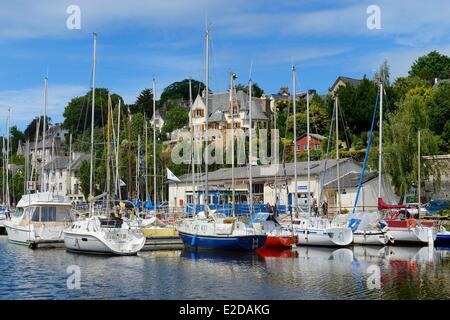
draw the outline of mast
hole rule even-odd
[[[107,124],[107,134],[106,143],[107,151],[106,172],[106,183],[107,181],[106,190],[106,212],[109,216],[110,208],[110,204],[111,182],[110,162],[111,158],[110,141],[111,119],[112,115],[111,114],[111,97],[109,93],[108,95],[107,116],[108,117]]]
[[[418,212],[420,216],[421,193],[421,140],[420,142],[421,133],[419,129],[418,132],[418,174],[418,182],[417,186],[418,196]]]
[[[146,119],[145,120],[145,128],[144,126],[145,134],[145,193],[146,191],[145,197],[145,201],[148,201],[149,188],[148,187],[148,123]]]
[[[236,76],[233,72],[230,75],[230,83],[229,100],[230,104],[231,120],[232,135],[231,140],[231,148],[232,168],[231,172],[232,174],[232,212],[233,218],[235,215],[235,176],[234,155],[234,114],[233,93],[233,81]]]
[[[155,118],[156,112],[156,83],[154,78],[153,81],[153,120],[154,118],[153,125],[153,175],[154,195],[154,207],[156,212],[157,206],[156,208],[157,200],[157,185],[156,187],[157,182],[156,171],[157,173],[156,162],[156,116]]]
[[[341,201],[340,184],[339,155],[339,140],[338,119],[338,98],[336,95],[335,101],[336,107],[335,105],[336,113],[336,120],[335,118],[336,124],[336,162],[337,182],[337,196],[338,214],[340,214],[341,210]]]
[[[311,169],[310,160],[310,111],[309,90],[307,92],[307,169],[308,189],[308,215],[311,216],[311,190],[310,167]]]
[[[131,187],[132,181],[131,183],[132,178],[131,167],[131,113],[129,107],[128,110],[128,178],[127,189],[128,199],[131,200],[132,196],[131,192],[132,192]]]
[[[293,102],[293,119],[294,117],[293,124],[294,146],[294,200],[294,204],[295,210],[299,209],[298,208],[298,197],[297,176],[297,135],[296,131],[297,127],[296,122],[296,68],[294,65],[292,68],[292,74],[293,92],[292,96]]]
[[[72,133],[70,133],[69,140],[69,156],[68,173],[68,181],[67,192],[68,194],[72,194],[71,189],[71,175],[72,157]]]
[[[43,125],[42,146],[42,151],[41,172],[41,192],[46,191],[45,184],[45,179],[44,168],[46,160],[45,153],[46,128],[46,115],[48,99],[47,95],[48,85],[48,80],[47,75],[44,79],[44,98],[43,119]]]
[[[191,129],[192,139],[191,143],[192,143],[191,149],[192,171],[192,201],[193,205],[192,205],[194,216],[196,213],[196,198],[195,177],[195,163],[194,159],[195,155],[195,141],[194,128],[192,112],[192,107],[193,103],[192,96],[192,90],[191,79],[189,79],[189,93],[190,113]]]
[[[116,160],[116,166],[115,183],[117,195],[120,201],[121,199],[120,181],[119,172],[119,159],[120,139],[120,124],[121,104],[121,99],[119,99],[118,111],[117,128],[117,135],[116,152],[115,156]]]
[[[5,193],[6,199],[6,205],[9,210],[10,204],[9,184],[9,162],[10,142],[10,108],[8,108],[7,128],[7,135],[6,154],[6,169],[5,167],[6,175],[6,195]]]
[[[250,79],[248,84],[249,102],[249,210],[250,216],[252,216],[253,208],[253,183],[252,168],[253,142],[253,137],[252,130],[253,132],[252,119],[252,91],[253,83],[251,79]]]
[[[136,172],[136,193],[137,199],[140,199],[140,178],[139,180],[140,172],[140,157],[141,139],[139,134],[138,137],[138,148],[137,153]]]
[[[378,173],[378,197],[379,199],[383,196],[381,196],[382,182],[382,155],[383,157],[382,150],[382,135],[383,131],[382,127],[383,123],[383,84],[384,83],[380,82],[380,104],[379,111],[380,113],[379,118],[380,116],[379,125],[379,146]]]
[[[205,63],[206,67],[205,68],[205,190],[203,202],[204,202],[204,211],[207,216],[208,214],[209,195],[208,180],[208,164],[209,160],[208,141],[208,125],[209,107],[208,109],[209,103],[209,30],[207,28],[205,38],[205,48],[206,46]]]
[[[93,53],[93,65],[92,86],[92,90],[91,113],[91,134],[90,165],[90,172],[89,189],[89,193],[90,197],[93,197],[93,189],[94,167],[94,121],[95,109],[94,111],[95,105],[95,88],[96,66],[96,52],[97,34],[93,33],[94,42]],[[44,132],[45,130],[45,115],[44,117]]]

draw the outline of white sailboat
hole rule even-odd
[[[41,165],[42,169],[41,176],[41,191],[33,194],[28,193],[22,196],[17,205],[14,213],[4,223],[8,236],[8,240],[13,243],[27,245],[33,248],[58,244],[63,242],[63,230],[66,224],[71,221],[71,210],[72,206],[70,200],[66,197],[55,194],[51,191],[46,190],[44,169],[45,163],[45,122],[44,123],[43,138],[42,160]],[[44,108],[43,106],[44,122],[46,117],[48,80],[45,76],[44,83]]]
[[[107,143],[107,189],[106,193],[96,197],[92,197],[93,191],[93,160],[94,154],[93,150],[94,142],[93,134],[94,130],[95,84],[96,54],[96,35],[94,32],[94,48],[92,92],[91,121],[91,151],[90,174],[90,205],[88,218],[76,221],[69,227],[64,230],[64,242],[67,250],[81,253],[102,254],[125,255],[134,255],[142,249],[145,244],[145,236],[141,233],[133,231],[128,224],[124,222],[120,216],[114,216],[115,209],[111,207],[110,194],[110,160],[111,156],[110,149],[110,129],[112,120],[111,103],[111,99],[109,95],[108,100]],[[105,197],[107,201],[102,201],[102,207],[99,213],[95,209],[95,202]]]
[[[353,229],[353,243],[361,245],[370,245],[374,246],[381,245],[385,245],[390,242],[394,243],[394,237],[389,233],[389,229],[385,222],[381,221],[378,212],[356,212],[356,209],[358,201],[359,191],[362,185],[366,165],[372,139],[372,135],[375,122],[376,110],[378,102],[378,97],[380,98],[379,107],[380,116],[379,123],[380,132],[379,147],[379,167],[381,168],[382,142],[382,114],[383,98],[382,83],[377,98],[372,122],[371,131],[368,142],[364,163],[360,177],[360,181],[358,186],[358,190],[353,209],[353,213],[348,220],[347,223]],[[381,196],[381,169],[379,171],[378,184],[378,195]]]
[[[352,230],[345,226],[339,226],[331,222],[327,218],[317,217],[311,217],[310,188],[310,148],[309,101],[309,92],[307,92],[307,129],[308,173],[308,216],[294,219],[293,224],[294,229],[297,236],[299,245],[330,246],[344,247],[349,245],[353,240]],[[337,194],[339,207],[338,214],[340,214],[340,198],[339,175],[339,171],[338,126],[337,118],[338,113],[337,102],[336,100],[336,149],[338,184]],[[293,108],[296,109],[296,70],[294,65],[293,70]],[[297,151],[297,137],[294,136],[294,155]],[[295,208],[297,211],[297,190],[295,190]],[[295,170],[295,188],[297,188],[296,183],[297,178]],[[296,128],[296,122],[294,119],[294,128]],[[295,166],[296,168],[296,157],[294,157]]]

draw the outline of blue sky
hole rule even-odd
[[[210,80],[212,91],[226,91],[229,71],[238,73],[238,82],[246,83],[250,75],[267,93],[276,93],[280,86],[291,86],[291,64],[297,65],[299,90],[314,88],[324,94],[339,75],[361,78],[365,74],[370,77],[385,58],[391,66],[391,78],[405,75],[414,59],[435,49],[450,56],[450,4],[448,0],[408,1],[373,0],[369,1],[293,0],[268,1],[264,0],[189,0],[142,1],[134,0],[114,2],[104,0],[2,1],[0,9],[0,134],[5,132],[4,124],[8,107],[12,108],[12,122],[22,129],[41,111],[43,78],[48,72],[49,80],[49,114],[54,122],[61,121],[64,108],[72,97],[83,94],[89,90],[92,64],[92,32],[98,32],[97,87],[106,87],[124,97],[126,103],[132,103],[143,88],[150,87],[153,76],[157,81],[157,93],[172,82],[190,77],[204,81],[204,33],[206,24],[210,25],[212,42]],[[81,30],[66,29],[67,7],[74,4],[81,8]],[[368,5],[377,4],[381,10],[381,30],[369,30],[366,25]]]

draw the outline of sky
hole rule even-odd
[[[23,130],[32,119],[40,114],[42,108],[44,75],[48,75],[48,113],[54,122],[62,121],[64,108],[73,97],[85,94],[91,86],[93,43],[93,31],[98,33],[96,87],[105,87],[122,96],[126,103],[133,103],[142,89],[151,87],[152,78],[156,79],[157,97],[169,83],[191,77],[203,81],[205,77],[204,58],[205,54],[204,33],[209,26],[211,37],[210,62],[210,85],[213,92],[226,91],[230,72],[236,72],[240,83],[246,83],[250,77],[269,94],[278,92],[281,86],[291,86],[291,67],[296,64],[298,91],[314,88],[320,93],[325,93],[339,75],[361,78],[366,74],[370,79],[380,64],[387,59],[391,69],[391,79],[405,75],[416,58],[433,50],[450,55],[450,2],[446,0],[408,1],[372,0],[368,1],[294,0],[188,0],[130,0],[117,2],[102,0],[74,0],[6,1],[0,2],[0,134],[4,134],[7,111],[11,107],[11,123]],[[72,4],[80,8],[80,29],[67,29],[68,9]],[[380,8],[380,29],[368,28],[367,21],[374,13],[366,11],[371,4]]]

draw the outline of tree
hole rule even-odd
[[[168,100],[182,99],[189,102],[189,79],[184,79],[184,80],[172,83],[164,89],[160,97],[160,106],[164,106]],[[202,93],[202,90],[206,87],[202,82],[192,79],[191,78],[192,96],[194,100],[197,95]]]
[[[443,55],[436,51],[433,51],[428,54],[420,57],[413,63],[409,72],[409,76],[417,76],[429,82],[429,83],[433,83],[435,78],[439,78],[441,79],[448,78],[450,69],[450,57]]]
[[[139,113],[146,114],[147,117],[150,118],[153,116],[153,93],[152,89],[143,89],[137,98],[134,104],[130,106],[130,109],[131,113]]]
[[[397,193],[403,194],[409,191],[412,186],[417,186],[418,158],[418,147],[417,142],[418,130],[421,130],[421,153],[430,155],[436,154],[438,138],[428,129],[429,124],[425,99],[421,96],[408,96],[398,104],[398,109],[395,113],[388,115],[387,122],[384,127],[384,145],[383,143],[384,155],[383,170],[389,174],[393,185]],[[422,181],[428,180],[431,175],[436,189],[441,179],[439,169],[431,162],[427,162],[422,169]]]
[[[439,85],[433,92],[429,100],[428,106],[430,122],[430,128],[433,132],[437,134],[441,134],[449,118],[450,112],[450,83],[444,82]]]
[[[83,161],[83,162],[80,167],[80,169],[77,173],[77,178],[80,182],[80,188],[86,199],[87,199],[89,194],[90,180],[90,163],[87,161]]]
[[[379,83],[382,82],[384,87],[388,87],[390,84],[390,67],[387,60],[384,60],[384,61],[380,66],[378,70],[375,74],[374,76],[374,80]]]
[[[344,122],[352,134],[361,134],[362,132],[370,130],[372,116],[377,94],[379,90],[377,84],[365,77],[357,87],[349,85],[340,87],[336,93],[338,98],[340,113],[340,123]],[[329,110],[332,110],[333,104],[333,99],[329,99]]]
[[[62,127],[69,130],[71,133],[76,134],[81,133],[91,126],[91,108],[92,90],[83,96],[73,98],[65,108],[63,113],[64,119]],[[99,88],[95,90],[94,125],[97,127],[102,127],[106,124],[107,116],[107,102],[109,90],[105,88]],[[124,105],[122,97],[116,94],[111,94],[112,104],[114,108],[119,102],[119,98],[122,102],[122,106]]]
[[[252,90],[252,96],[255,97],[259,98],[264,94],[264,90],[259,87],[257,83],[253,83]],[[246,85],[242,84],[238,84],[236,87],[236,91],[240,91],[240,90],[248,94],[248,84]]]
[[[19,144],[20,143],[25,141],[27,139],[26,138],[25,134],[21,131],[17,129],[17,126],[12,126],[10,129],[10,142],[11,154],[15,154],[17,151]]]
[[[164,125],[162,129],[163,134],[164,133],[168,133],[180,128],[188,124],[189,122],[189,110],[183,107],[179,106],[175,106],[166,113],[166,117]]]
[[[29,123],[24,132],[24,133],[26,137],[29,141],[35,141],[38,122],[40,121],[39,129],[38,138],[42,137],[43,127],[43,122],[44,116],[39,116],[41,117],[36,117]],[[51,118],[47,116],[46,117],[46,129],[47,131],[51,123]]]

